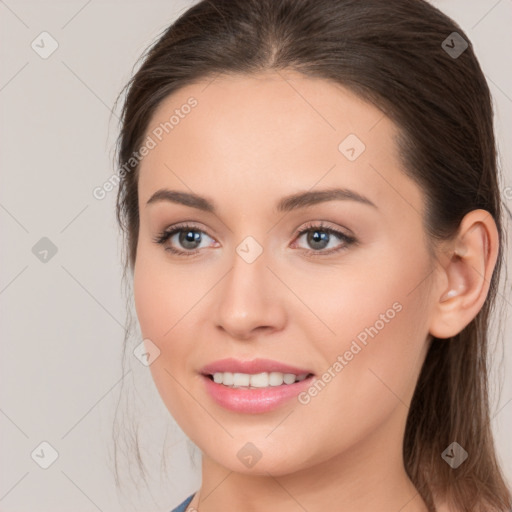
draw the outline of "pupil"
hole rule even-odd
[[[314,232],[310,232],[309,240],[308,241],[313,247],[317,248],[324,248],[325,244],[322,245],[323,241],[328,243],[329,234],[325,232],[319,231],[312,231]],[[315,247],[315,244],[319,244],[320,242],[320,247],[317,246]]]
[[[184,231],[180,233],[180,243],[184,245],[184,247],[189,249],[193,249],[196,247],[190,247],[186,245],[188,244],[194,244],[195,242],[200,243],[201,234],[199,232],[191,231]]]

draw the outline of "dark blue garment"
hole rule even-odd
[[[171,511],[172,512],[185,512],[185,511],[187,507],[190,503],[195,494],[193,494],[190,496],[178,506]]]

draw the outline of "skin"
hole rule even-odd
[[[148,134],[193,95],[199,104],[141,161],[139,183],[140,228],[134,272],[135,306],[144,338],[150,339],[162,352],[150,367],[159,395],[179,425],[202,452],[202,484],[188,509],[204,512],[225,510],[268,511],[319,510],[421,512],[428,510],[404,471],[402,445],[408,408],[432,334],[443,339],[458,333],[475,317],[484,302],[497,252],[497,231],[492,217],[480,209],[465,216],[457,237],[440,245],[432,256],[423,225],[424,195],[420,187],[403,173],[394,138],[398,128],[378,109],[337,84],[284,71],[248,76],[224,76],[185,87],[162,102],[150,122]],[[222,408],[211,399],[198,372],[206,364],[229,356],[240,359],[268,358],[307,368],[320,377],[367,327],[373,326],[397,302],[402,308],[323,389],[305,405],[294,399],[273,411],[259,414],[240,414]],[[294,192],[346,187],[370,199],[376,207],[349,200],[328,201],[284,214],[273,210],[278,200]],[[183,221],[192,222],[203,236],[197,254],[190,257],[172,255],[165,247],[194,251],[179,243],[177,234],[163,246],[152,240],[165,229]],[[214,214],[167,201],[145,203],[161,187],[209,197],[219,210]],[[349,246],[332,234],[327,248],[316,248],[299,229],[321,222],[358,239]],[[337,147],[350,134],[356,134],[367,148],[355,161],[349,161]],[[264,249],[250,265],[236,253],[236,247],[249,235]],[[236,454],[249,441],[262,453],[261,459],[249,469]],[[337,253],[320,254],[336,247],[345,247]]]

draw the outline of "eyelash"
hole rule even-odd
[[[328,255],[346,250],[349,246],[357,243],[357,239],[333,228],[326,226],[321,222],[317,224],[313,223],[309,223],[301,230],[297,233],[296,238],[300,238],[302,235],[311,231],[320,231],[337,237],[343,242],[342,246],[334,249],[326,250],[305,250],[311,255],[315,257]],[[206,232],[191,224],[184,223],[165,230],[152,239],[156,243],[162,245],[175,234],[184,231],[193,231],[203,233],[209,236]],[[170,247],[164,249],[176,255],[188,257],[196,255],[201,250],[188,251],[184,251]]]

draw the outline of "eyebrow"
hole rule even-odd
[[[330,189],[301,192],[284,197],[276,204],[276,212],[287,212],[325,202],[337,200],[347,200],[357,202],[379,209],[369,198],[349,189],[339,188]],[[215,203],[209,199],[193,193],[177,191],[168,189],[160,189],[151,196],[146,205],[158,202],[165,201],[180,204],[207,212],[215,214],[216,210]]]

